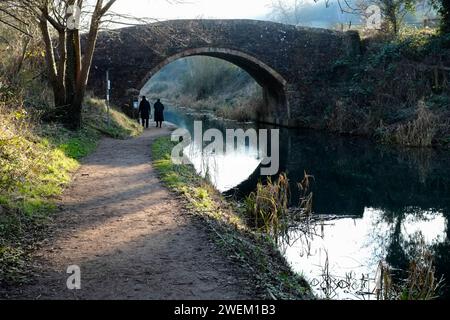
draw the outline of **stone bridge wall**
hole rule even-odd
[[[250,20],[174,20],[104,32],[99,35],[96,52],[91,70],[90,87],[97,95],[104,96],[106,70],[110,70],[110,78],[112,82],[112,103],[123,106],[130,105],[132,100],[148,80],[165,65],[180,58],[199,55],[221,58],[237,65],[247,71],[264,89],[267,109],[260,113],[260,121],[288,126],[298,126],[302,105],[308,101],[307,96],[326,88],[330,73],[336,60],[359,54],[360,48],[359,36],[354,33],[345,33],[322,29],[305,28],[269,22]]]

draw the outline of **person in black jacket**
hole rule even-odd
[[[149,123],[151,111],[151,106],[149,102],[146,98],[147,97],[143,96],[139,108],[139,112],[142,120],[142,124],[144,128],[149,128]]]
[[[165,108],[160,99],[158,99],[154,106],[155,111],[155,115],[156,127],[162,128],[162,124],[165,120],[164,119],[164,110]]]

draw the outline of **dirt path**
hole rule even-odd
[[[162,186],[151,163],[151,142],[155,137],[168,133],[170,129],[151,129],[139,138],[123,141],[103,139],[95,153],[85,159],[72,185],[61,199],[62,212],[56,218],[53,236],[45,242],[43,247],[36,255],[38,273],[33,284],[18,289],[9,297],[33,299],[225,299],[250,299],[253,295],[246,290],[249,286],[237,268],[222,255],[211,240],[200,222],[185,212],[177,199]],[[78,265],[81,269],[82,290],[68,291],[66,284],[68,276],[66,272],[69,265]]]

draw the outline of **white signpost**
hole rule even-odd
[[[109,78],[109,70],[107,70],[106,75],[106,88],[107,86],[106,93],[106,98],[107,114],[107,118],[108,126],[110,126],[110,96],[111,86],[111,82]]]

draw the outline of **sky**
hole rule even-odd
[[[174,0],[169,1],[165,0],[134,0],[130,1],[120,0],[113,6],[112,11],[137,17],[154,18],[160,20],[184,18],[190,19],[197,18],[221,18],[225,19],[234,18],[260,18],[266,16],[270,11],[271,0],[185,0],[180,4],[171,4]]]
[[[273,15],[273,10],[272,3],[279,0],[165,0],[118,0],[112,7],[112,12],[137,18],[145,18],[146,23],[154,20],[211,18],[212,19],[249,19],[272,20],[278,18]],[[304,26],[315,27],[330,28],[334,26],[338,23],[347,23],[351,20],[353,24],[359,24],[362,17],[355,15],[342,14],[339,9],[335,0],[331,0],[329,8],[325,7],[325,0],[299,0],[303,5],[300,11],[300,22],[288,21],[284,21],[291,23],[298,23]],[[133,23],[137,22],[133,19],[116,19],[116,21]],[[116,23],[108,26],[112,28],[124,26],[120,23]],[[286,4],[291,4],[296,0],[281,0]],[[87,2],[94,3],[96,0],[87,0]]]

